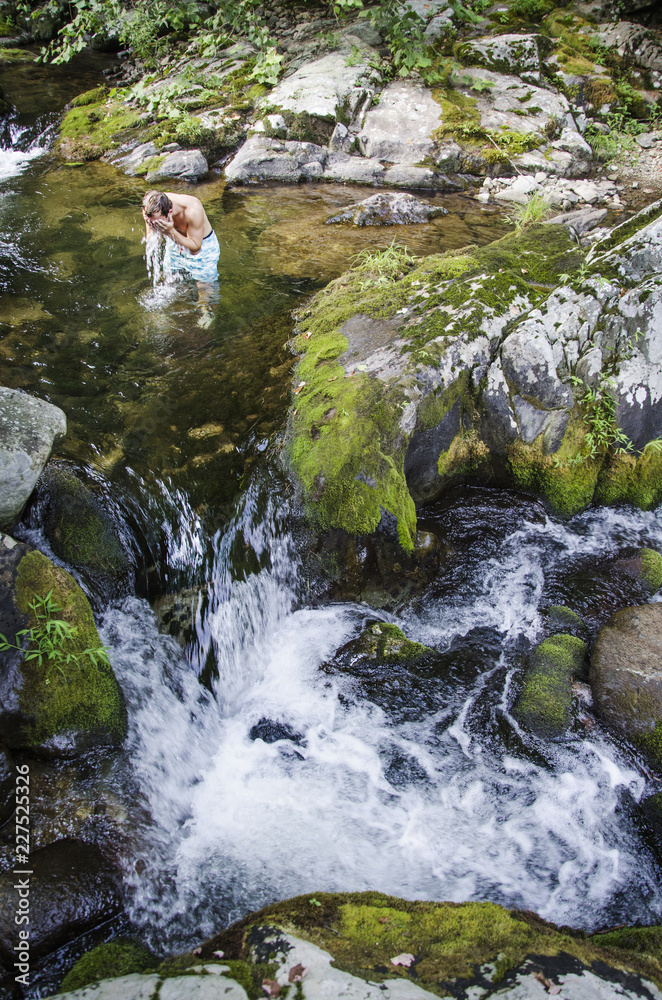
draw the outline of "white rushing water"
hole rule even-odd
[[[11,123],[8,125],[10,144],[7,148],[0,147],[0,182],[13,178],[23,172],[32,160],[44,154],[50,146],[50,130],[47,130],[35,138],[29,139],[34,134],[34,130]]]
[[[560,525],[549,519],[520,525],[504,537],[492,558],[469,564],[452,600],[431,595],[401,623],[410,637],[445,649],[476,628],[492,629],[499,648],[464,679],[431,679],[419,695],[393,685],[371,698],[352,676],[318,669],[345,641],[357,634],[371,610],[354,604],[295,610],[297,561],[273,505],[264,519],[257,514],[255,495],[249,494],[245,508],[218,545],[209,594],[209,612],[201,628],[203,657],[211,645],[220,672],[213,696],[200,687],[180,648],[159,634],[147,605],[133,598],[106,616],[102,638],[113,647],[113,664],[130,701],[130,757],[136,792],[146,811],[136,842],[138,871],[130,874],[132,915],[157,944],[186,944],[270,901],[309,891],[376,889],[406,897],[455,900],[486,899],[533,910],[556,922],[594,928],[626,920],[659,921],[662,905],[655,866],[629,818],[627,807],[643,795],[646,780],[637,764],[598,727],[546,746],[521,733],[508,712],[509,692],[522,636],[535,639],[539,628],[538,607],[545,577],[574,555],[602,557],[625,545],[662,544],[662,523],[658,515],[602,510]],[[241,581],[231,579],[229,551],[239,535],[266,567]],[[280,725],[280,739],[267,743],[250,730],[265,719]],[[499,725],[509,728],[510,742],[498,736]]]

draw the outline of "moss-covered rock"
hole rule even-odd
[[[358,659],[382,664],[414,662],[424,657],[436,656],[436,651],[420,643],[409,640],[401,629],[394,624],[382,621],[375,621],[367,625],[358,638],[345,645],[337,655],[342,659],[348,659],[354,662]]]
[[[332,955],[333,967],[374,983],[403,978],[438,996],[468,997],[477,991],[490,991],[525,962],[535,959],[537,969],[544,968],[545,959],[557,957],[586,968],[596,968],[595,962],[636,973],[662,984],[662,964],[657,949],[657,936],[653,928],[649,939],[642,935],[636,948],[615,948],[612,943],[588,938],[581,932],[553,926],[529,912],[510,911],[491,903],[446,903],[407,901],[374,892],[337,894],[315,893],[278,903],[251,915],[202,945],[201,960],[209,959],[218,949],[231,959],[250,960],[254,957],[278,956],[278,932],[310,942]],[[412,966],[394,966],[392,958],[405,952],[415,956]]]
[[[37,492],[38,501],[43,510],[44,530],[50,544],[58,557],[81,573],[94,589],[109,597],[125,590],[132,566],[122,541],[116,521],[104,506],[102,499],[88,487],[67,467],[52,464],[47,467],[38,485]]]
[[[515,717],[527,728],[541,736],[554,737],[561,735],[571,723],[572,678],[582,674],[588,645],[574,635],[558,634],[546,639],[537,646],[531,657],[531,663],[522,688],[513,710]]]
[[[562,633],[573,636],[587,642],[589,638],[589,629],[580,616],[570,608],[562,605],[551,605],[542,611],[545,630],[549,636]]]
[[[116,100],[105,100],[105,88],[97,88],[82,95],[73,102],[63,119],[55,146],[56,153],[68,160],[85,161],[98,159],[110,150],[136,135],[136,131],[141,124],[140,111]],[[153,131],[142,129],[141,134],[141,142],[151,138]]]
[[[86,650],[97,650],[101,645],[88,600],[72,576],[37,551],[30,551],[21,558],[16,571],[14,597],[15,608],[30,628],[37,629],[41,622],[30,607],[36,595],[43,598],[50,593],[52,602],[58,609],[49,617],[65,621],[76,631],[72,638],[59,645],[61,656],[52,661],[25,660],[20,654],[11,656],[2,673],[2,725],[7,745],[13,748],[39,749],[57,754],[81,752],[91,747],[120,744],[126,733],[126,712],[121,690],[111,667],[103,658],[89,656]]]
[[[95,947],[81,957],[63,979],[60,990],[64,992],[80,989],[88,985],[104,979],[145,972],[156,964],[154,958],[147,948],[140,944],[129,940],[115,940]]]

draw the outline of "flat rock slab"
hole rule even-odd
[[[383,91],[378,105],[367,112],[362,130],[358,137],[362,153],[367,157],[373,157],[390,163],[405,164],[415,164],[433,152],[432,132],[441,125],[441,106],[433,99],[429,90],[409,80],[390,83]]]
[[[374,195],[355,204],[344,207],[326,220],[327,224],[336,223],[352,223],[358,226],[370,226],[374,225],[385,226],[424,223],[435,217],[447,214],[447,210],[440,206],[434,206],[424,202],[407,193],[385,193]]]
[[[601,224],[608,214],[608,209],[585,209],[558,215],[545,221],[548,225],[557,224],[571,227],[580,236],[584,235]]]
[[[161,980],[158,975],[131,974],[126,976],[103,980],[80,989],[57,995],[59,997],[65,997],[69,1000],[151,1000]]]
[[[263,103],[267,107],[290,111],[298,114],[305,113],[319,117],[336,119],[340,111],[348,108],[353,112],[359,102],[375,89],[381,78],[369,64],[370,57],[376,54],[367,46],[356,65],[348,65],[347,52],[335,52],[302,66],[291,75],[278,83]]]
[[[21,391],[0,387],[0,526],[9,527],[15,522],[32,491],[54,447],[66,434],[66,416],[62,410],[51,404]]]

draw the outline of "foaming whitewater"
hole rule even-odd
[[[181,282],[177,274],[173,274],[165,268],[164,260],[165,254],[165,238],[161,233],[154,232],[144,240],[147,271],[152,283],[152,289],[141,296],[141,305],[148,311],[158,311],[168,306],[177,296],[181,288]]]
[[[540,633],[539,608],[546,578],[570,557],[605,557],[621,545],[662,544],[662,524],[659,515],[606,510],[588,513],[562,525],[546,517],[520,524],[500,538],[492,555],[470,554],[450,593],[433,591],[400,621],[410,637],[447,650],[481,630],[494,638],[481,666],[433,678],[413,678],[409,687],[385,671],[383,683],[368,691],[351,675],[319,668],[375,614],[364,606],[349,604],[296,610],[298,563],[286,528],[287,510],[253,490],[228,531],[217,538],[205,613],[199,615],[197,655],[188,659],[174,642],[159,635],[148,608],[135,598],[106,616],[102,638],[113,647],[113,663],[130,702],[130,758],[135,791],[145,818],[135,842],[138,870],[130,872],[131,914],[154,946],[182,947],[270,901],[309,891],[375,889],[409,898],[461,900],[489,899],[511,907],[530,908],[552,921],[590,928],[623,922],[659,922],[662,912],[658,870],[631,817],[647,786],[640,764],[598,727],[573,732],[564,742],[542,743],[522,732],[508,710],[520,651]],[[195,673],[212,654],[219,671],[211,692],[198,683]],[[232,568],[240,548],[253,553],[255,571],[239,575]]]
[[[6,136],[7,146],[0,147],[0,182],[15,177],[24,171],[31,161],[45,153],[49,149],[51,138],[51,129],[41,132],[35,138],[35,127],[23,127],[10,122],[6,130]]]

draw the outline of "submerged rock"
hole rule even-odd
[[[447,210],[441,206],[436,206],[423,202],[411,195],[403,193],[381,193],[341,209],[326,220],[327,224],[338,223],[352,223],[358,226],[385,225],[407,225],[427,222],[431,218],[447,214]]]
[[[27,546],[17,546],[14,550],[0,554],[0,571],[8,587],[2,606],[1,630],[11,641],[21,628],[38,628],[41,620],[30,607],[36,596],[44,598],[48,593],[57,609],[49,617],[63,620],[76,629],[76,634],[61,646],[62,656],[55,662],[49,660],[25,659],[22,651],[11,650],[0,654],[0,725],[5,743],[9,748],[22,748],[56,756],[76,754],[95,747],[120,744],[126,733],[126,713],[122,693],[110,664],[98,656],[91,657],[86,650],[97,650],[101,644],[88,601],[73,577],[37,551],[27,551]]]
[[[543,737],[554,737],[562,735],[571,723],[572,680],[581,676],[584,672],[587,644],[577,637],[567,634],[558,634],[545,639],[535,649],[530,659],[530,667],[526,674],[523,686],[513,709],[513,715],[528,729]]]
[[[658,768],[662,768],[662,603],[624,609],[616,613],[601,631],[591,654],[590,679],[597,713],[645,752]]]
[[[106,600],[126,591],[131,573],[131,562],[121,538],[119,527],[114,518],[105,508],[102,498],[82,483],[72,470],[62,465],[50,464],[41,478],[36,495],[45,534],[56,556],[80,572],[92,589],[101,592]]]
[[[66,417],[62,410],[51,404],[21,391],[0,387],[0,527],[9,528],[14,524],[33,490],[55,444],[62,440],[66,433]]]

